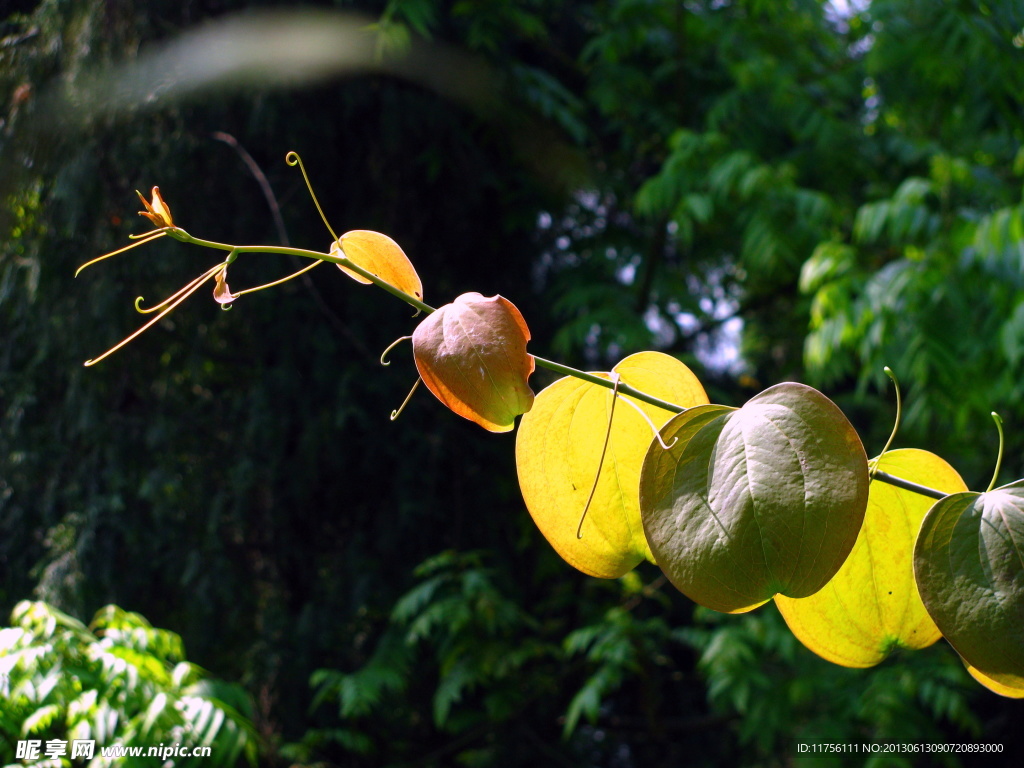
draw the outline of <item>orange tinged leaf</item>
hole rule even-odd
[[[653,440],[652,429],[638,409],[659,428],[674,414],[620,393],[604,459],[597,475],[612,403],[612,390],[568,376],[541,391],[532,410],[523,417],[517,438],[516,459],[520,488],[531,516],[550,544],[566,562],[586,574],[601,578],[619,578],[645,559],[654,560],[644,534],[640,513],[639,480],[642,463]],[[659,398],[686,407],[709,402],[706,393],[693,373],[681,361],[659,352],[643,352],[627,357],[612,369],[624,383]],[[576,532],[596,475],[597,485],[578,539]],[[597,373],[603,378],[611,378],[609,374]]]
[[[465,293],[434,312],[421,322],[414,332],[412,338],[415,361],[420,377],[433,394],[454,412],[493,432],[506,432],[513,428],[515,417],[530,410],[535,396],[527,382],[534,369],[534,358],[525,351],[530,332],[521,314],[513,304],[501,296],[485,297],[477,292]]]
[[[330,250],[331,255],[336,256],[342,255],[360,267],[395,287],[419,299],[423,298],[422,283],[413,265],[399,245],[387,235],[369,230],[355,230],[343,234],[339,240],[332,243]],[[358,282],[370,285],[370,280],[339,264],[339,268]]]

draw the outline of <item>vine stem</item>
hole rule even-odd
[[[179,228],[167,231],[169,235],[180,241],[205,247],[241,254],[246,253],[266,253],[290,255],[338,264],[344,266],[372,282],[379,287],[424,312],[429,313],[433,312],[434,308],[409,295],[344,257],[336,257],[326,253],[285,246],[254,245],[238,246],[197,238]]]
[[[558,363],[538,356],[534,356],[536,365],[558,373],[570,376],[610,389],[614,389],[614,385],[611,380]],[[670,402],[657,398],[620,381],[617,390],[620,395],[626,395],[671,412],[680,413],[686,410],[686,408]]]
[[[236,246],[197,238],[177,227],[165,230],[168,235],[180,241],[236,254],[249,253],[268,253],[289,255],[329,262],[341,265],[365,278],[382,289],[426,314],[434,312],[435,308],[406,293],[346,258],[309,250],[283,246],[252,245],[248,246]],[[536,365],[561,374],[574,377],[608,389],[616,390],[616,384],[611,380],[534,355]],[[872,476],[875,480],[934,499],[944,499],[948,494],[930,487],[918,484],[876,469]],[[674,413],[681,413],[688,409],[677,404],[657,398],[619,381],[617,392]]]
[[[919,484],[879,470],[875,470],[872,476],[873,479],[884,483],[928,497],[939,500],[945,498],[948,494],[944,492]]]

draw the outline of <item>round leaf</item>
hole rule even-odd
[[[674,585],[697,603],[726,613],[747,611],[780,593],[799,598],[815,593],[835,574],[852,548],[862,524],[868,493],[867,459],[858,436],[841,411],[826,396],[803,384],[783,383],[760,393],[739,410],[680,414],[661,430],[666,441],[681,437],[668,452],[652,444],[644,463],[640,487],[642,520],[655,559]]]
[[[852,551],[836,575],[819,591],[801,600],[777,595],[776,604],[793,633],[808,648],[833,663],[858,668],[875,666],[897,648],[919,649],[929,646],[941,636],[921,601],[913,575],[913,548],[924,517],[933,502],[930,498],[874,480],[870,486],[867,509],[862,528]],[[878,468],[893,475],[949,493],[967,490],[959,474],[944,460],[932,453],[916,449],[902,449],[886,453],[877,464]]]
[[[517,437],[516,458],[520,487],[531,516],[548,541],[568,563],[590,576],[615,579],[632,569],[642,560],[651,557],[640,521],[638,490],[640,467],[652,438],[651,426],[620,395],[597,487],[582,528],[582,538],[577,538],[577,529],[597,472],[612,402],[611,390],[568,376],[544,389],[521,421]],[[707,402],[707,396],[693,373],[682,362],[659,352],[644,352],[627,357],[613,368],[623,382],[663,400],[685,406]],[[657,426],[669,419],[672,413],[629,397]]]
[[[936,502],[926,515],[914,550],[914,569],[921,596],[927,609],[944,636],[970,666],[1000,685],[1017,689],[1024,688],[1024,481],[1019,481],[986,493],[958,493]]]
[[[527,382],[534,369],[534,358],[525,351],[530,334],[522,315],[512,303],[500,296],[486,298],[474,292],[464,294],[432,313],[417,326],[412,337],[415,361],[420,377],[433,394],[453,411],[493,432],[506,432],[513,428],[515,417],[529,410],[534,402],[534,394]]]
[[[366,230],[354,230],[341,235],[340,241],[332,243],[330,253],[335,256],[342,255],[362,268],[395,287],[419,299],[423,298],[422,283],[413,265],[399,245],[390,237],[378,232]],[[339,264],[338,268],[361,284],[371,284],[370,280]]]

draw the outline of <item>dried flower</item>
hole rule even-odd
[[[148,202],[141,193],[137,191],[138,196],[146,209],[145,211],[140,211],[139,214],[149,219],[158,228],[170,227],[174,226],[170,209],[162,198],[158,186],[152,187],[152,202]]]

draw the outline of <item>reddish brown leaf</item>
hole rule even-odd
[[[501,296],[485,297],[478,293],[466,293],[437,310],[421,322],[412,336],[416,366],[422,379],[431,392],[454,412],[493,432],[503,432],[512,430],[515,417],[528,411],[533,403],[534,395],[527,382],[534,368],[534,358],[525,351],[530,334],[522,315],[513,304]]]

